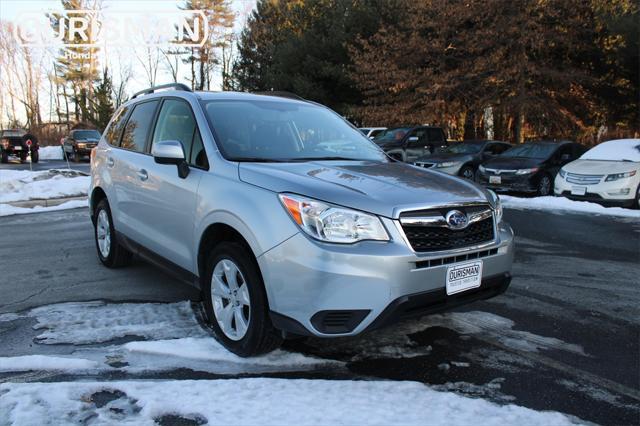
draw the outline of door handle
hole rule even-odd
[[[114,159],[112,157],[108,157],[107,160],[107,166],[109,167],[113,167],[115,163]]]
[[[146,170],[142,169],[138,171],[137,174],[140,180],[145,181],[148,179],[148,174]]]

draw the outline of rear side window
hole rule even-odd
[[[109,127],[105,130],[105,138],[108,143],[113,146],[118,146],[121,134],[124,127],[126,115],[130,107],[126,106],[118,110],[118,111],[112,120]]]
[[[137,152],[144,152],[147,139],[158,102],[157,100],[139,104],[135,106],[125,126],[121,141],[120,147]]]

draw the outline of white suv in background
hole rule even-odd
[[[596,146],[582,155],[579,159],[564,166],[557,175],[555,180],[554,191],[556,195],[561,195],[571,199],[597,202],[606,205],[640,208],[640,139],[622,139],[609,141]]]

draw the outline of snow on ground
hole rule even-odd
[[[514,405],[499,405],[480,399],[473,399],[448,392],[440,392],[415,382],[369,381],[292,380],[261,378],[184,381],[75,382],[67,383],[7,383],[0,385],[0,412],[6,413],[5,418],[15,425],[45,424],[53,420],[57,424],[74,424],[85,423],[90,419],[93,425],[123,424],[152,425],[164,415],[173,414],[211,424],[312,425],[324,424],[403,425],[433,425],[480,424],[488,426],[509,424],[550,425],[558,426],[576,424],[576,420],[555,412],[540,412]],[[98,392],[111,392],[110,403],[95,403],[99,398]]]
[[[90,177],[84,176],[67,177],[61,174],[53,174],[48,171],[39,171],[35,172],[23,170],[0,170],[0,203],[4,203],[29,200],[34,199],[47,199],[74,196],[80,196],[87,195],[90,183]]]
[[[85,359],[39,355],[25,355],[27,356],[5,357],[0,357],[0,372],[8,372],[36,370],[40,371],[47,370],[62,370],[66,371],[81,370],[89,370],[98,367],[98,362]]]
[[[45,207],[43,206],[37,206],[30,208],[12,206],[8,204],[4,204],[0,203],[0,217],[21,214],[48,212],[71,209],[79,208],[88,206],[88,200],[84,199],[74,200],[67,201],[58,205]]]
[[[56,357],[49,360],[55,370],[67,371],[59,360],[85,360],[95,363],[92,374],[111,372],[116,369],[132,374],[185,368],[197,371],[221,374],[235,374],[274,371],[296,371],[313,369],[331,364],[335,366],[342,363],[279,350],[258,357],[242,358],[226,350],[199,324],[189,301],[167,304],[159,303],[113,303],[97,302],[65,303],[36,308],[24,314],[0,316],[0,323],[28,319],[35,322],[33,328],[38,334],[34,340],[40,344],[71,345],[92,345],[88,347],[81,346],[67,357]],[[34,371],[46,368],[46,357],[35,359],[16,357],[12,358],[0,358],[0,372],[3,366],[8,366],[6,371]],[[122,338],[150,339],[100,347],[96,343],[110,342]]]
[[[55,146],[40,147],[38,151],[39,153],[39,159],[44,160],[62,160],[64,159],[62,147],[59,145]]]
[[[500,194],[500,198],[505,208],[524,210],[531,209],[536,210],[555,211],[559,212],[564,211],[575,213],[587,213],[599,215],[604,215],[634,218],[640,218],[640,210],[635,210],[617,207],[605,207],[596,203],[571,200],[564,197],[557,197],[551,196],[528,198],[523,198],[505,195]]]
[[[205,337],[210,336],[198,323],[190,303],[186,301],[175,303],[107,303],[100,301],[64,303],[39,307],[31,310],[27,315],[36,319],[35,330],[45,330],[35,338],[39,343],[52,344],[84,344],[105,342],[127,336],[136,336],[148,339],[174,339],[188,337]]]

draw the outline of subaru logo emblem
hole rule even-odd
[[[468,224],[468,219],[467,215],[460,211],[456,210],[451,210],[446,214],[445,219],[447,224],[450,229],[455,230],[460,230],[466,228]]]

